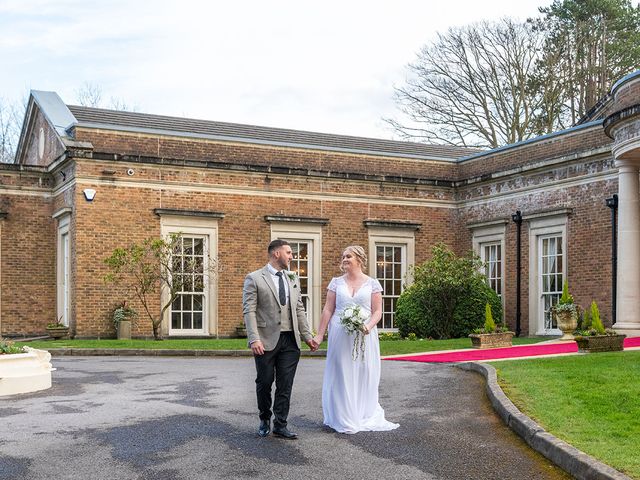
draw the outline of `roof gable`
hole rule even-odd
[[[67,131],[77,121],[57,94],[53,92],[31,91],[16,153],[15,162],[19,164],[45,166],[50,164],[66,150],[65,139],[69,138]]]

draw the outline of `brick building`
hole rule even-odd
[[[60,318],[78,338],[114,336],[110,313],[118,302],[131,298],[130,293],[104,283],[105,259],[114,249],[148,237],[180,231],[185,241],[185,255],[217,258],[222,269],[199,291],[185,292],[164,319],[162,330],[167,336],[232,336],[242,320],[241,300],[244,275],[266,263],[266,246],[273,237],[289,239],[296,254],[294,263],[314,326],[318,325],[326,284],[337,273],[341,249],[350,244],[364,244],[370,256],[369,274],[380,279],[385,289],[382,328],[393,329],[393,308],[410,265],[426,260],[434,243],[445,242],[461,253],[473,247],[487,263],[489,280],[502,297],[507,323],[516,328],[518,262],[520,258],[520,323],[522,334],[559,334],[547,310],[557,300],[566,277],[577,302],[584,306],[596,299],[608,325],[612,322],[612,210],[618,213],[618,285],[615,326],[620,329],[640,329],[640,217],[638,174],[640,155],[640,71],[623,78],[588,120],[574,128],[489,151],[343,136],[133,113],[65,105],[54,92],[31,92],[15,164],[0,167],[0,332],[4,337],[42,333],[47,323]],[[133,334],[150,336],[151,326],[142,319]]]

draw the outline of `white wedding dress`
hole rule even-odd
[[[334,313],[329,323],[328,338],[328,348],[323,382],[322,403],[325,424],[338,432],[351,434],[361,431],[383,431],[396,429],[399,425],[385,420],[384,409],[379,405],[378,394],[381,366],[378,335],[376,327],[365,338],[364,359],[361,353],[354,361],[352,352],[355,335],[348,334],[340,322],[339,314],[350,304],[358,304],[370,315],[372,293],[381,292],[382,288],[378,281],[369,277],[363,286],[352,297],[343,277],[334,277],[327,288],[336,293],[336,304]]]

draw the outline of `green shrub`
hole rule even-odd
[[[591,329],[591,325],[592,325],[590,309],[585,309],[582,316],[579,321],[577,330],[587,330]]]
[[[431,317],[429,313],[425,310],[425,306],[421,300],[423,294],[420,290],[420,286],[415,283],[406,288],[397,301],[394,322],[400,336],[406,338],[409,333],[414,333],[418,336],[424,338],[428,337],[427,332],[432,331]]]
[[[600,335],[605,335],[605,329],[600,317],[599,310],[597,305],[595,301],[592,301],[590,310],[591,314],[591,329],[595,330]]]
[[[402,340],[402,339],[401,335],[397,332],[382,332],[378,334],[380,342],[381,341],[398,341]]]
[[[483,264],[478,257],[472,254],[458,258],[445,244],[438,244],[432,248],[432,259],[414,268],[414,283],[402,293],[397,303],[395,322],[400,334],[405,337],[412,333],[421,338],[431,338],[442,339],[463,337],[484,325],[485,308],[487,303],[500,319],[502,316],[502,307],[499,297],[487,284],[484,276],[480,271]]]
[[[485,320],[484,327],[485,333],[492,333],[496,331],[496,325],[493,319],[491,307],[489,303],[487,301],[485,309]]]
[[[19,347],[14,345],[14,342],[0,338],[0,354],[17,354],[26,352],[24,347]]]
[[[558,302],[558,304],[562,305],[567,304],[573,304],[574,302],[573,295],[569,294],[568,285],[568,281],[566,278],[563,283],[563,288],[562,295]]]

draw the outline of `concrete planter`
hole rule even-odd
[[[132,324],[131,320],[120,320],[117,324],[117,338],[123,340],[131,340],[131,324]]]
[[[512,346],[512,339],[515,332],[504,332],[500,333],[471,334],[468,337],[471,338],[473,348],[491,348],[508,347]]]
[[[244,325],[241,325],[236,327],[236,336],[239,338],[245,338],[247,337],[247,333],[246,328]]]
[[[37,391],[50,388],[51,386],[51,372],[53,369],[50,362],[51,356],[49,352],[26,347],[28,353],[16,354],[4,354],[0,355],[0,396],[12,395]]]
[[[50,337],[55,339],[64,338],[68,337],[69,331],[69,327],[46,327],[47,332]]]
[[[623,335],[607,335],[585,336],[576,336],[575,339],[577,343],[579,352],[584,353],[606,352],[615,351],[622,351],[624,340],[627,336],[622,334]]]

